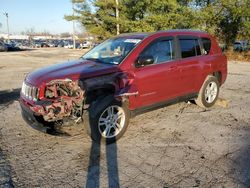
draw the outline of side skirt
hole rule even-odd
[[[191,94],[190,94],[182,96],[172,99],[171,99],[154,104],[153,105],[145,106],[142,107],[131,111],[131,117],[134,117],[141,114],[161,108],[174,104],[181,102],[183,102],[185,101],[194,99],[198,97],[198,93],[193,93]]]

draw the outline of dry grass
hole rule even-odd
[[[235,52],[232,50],[227,50],[225,53],[228,59],[228,60],[233,61],[239,61],[250,62],[250,51],[240,52]]]

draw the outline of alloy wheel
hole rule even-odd
[[[124,110],[120,106],[114,105],[113,105],[106,108],[101,115],[98,122],[98,128],[101,135],[105,138],[112,138],[116,136],[120,133],[123,128],[125,124],[125,114]]]

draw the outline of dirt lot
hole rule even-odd
[[[73,137],[57,137],[40,133],[26,125],[21,117],[18,99],[21,83],[27,73],[35,69],[68,59],[78,58],[83,52],[64,49],[40,49],[37,50],[7,53],[0,53],[0,187],[109,187],[223,187],[250,187],[250,63],[240,63],[230,62],[228,79],[221,89],[220,98],[224,100],[210,110],[204,110],[193,104],[182,103],[164,108],[138,116],[131,120],[130,126],[122,139],[116,144],[101,147],[91,142],[85,133],[80,133]]]

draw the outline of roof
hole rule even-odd
[[[173,29],[171,30],[162,30],[154,32],[147,32],[131,33],[124,33],[117,36],[118,37],[123,37],[140,38],[145,38],[145,37],[159,33],[195,33],[204,34],[208,34],[207,32],[199,30],[185,29]]]

